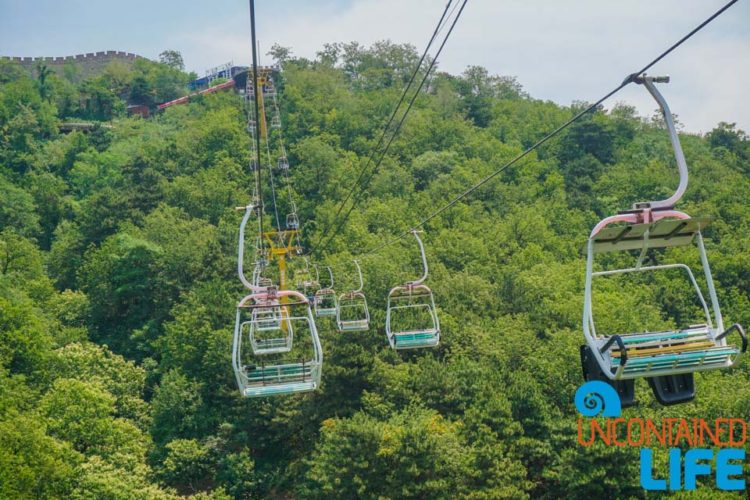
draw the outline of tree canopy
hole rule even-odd
[[[413,277],[419,265],[413,241],[403,240],[361,261],[373,325],[369,332],[336,333],[334,321],[319,319],[325,358],[322,388],[312,394],[256,400],[240,398],[230,365],[234,308],[244,289],[235,276],[238,216],[233,207],[248,204],[253,185],[242,99],[232,92],[211,94],[147,119],[125,116],[126,101],[150,106],[185,94],[188,79],[179,52],[164,51],[159,62],[137,61],[131,69],[115,65],[82,81],[73,67],[59,75],[42,68],[32,76],[0,61],[0,498],[21,498],[478,498],[643,497],[633,450],[593,447],[582,452],[576,443],[574,391],[582,383],[579,358],[585,241],[595,222],[638,201],[669,194],[678,181],[668,137],[661,124],[621,105],[591,113],[563,134],[426,226],[424,236],[443,332],[438,349],[396,354],[388,347],[383,330],[387,289]],[[564,106],[530,97],[517,80],[472,65],[459,75],[435,72],[349,221],[322,255],[344,286],[356,284],[350,259],[389,239],[491,172],[576,113],[581,105]],[[275,45],[271,54],[284,65],[277,84],[304,247],[318,240],[371,153],[419,55],[412,46],[380,41],[369,48],[354,42],[325,45],[314,60],[295,57],[289,49]],[[680,134],[692,175],[682,209],[718,219],[705,233],[725,317],[750,324],[750,219],[747,133],[722,122],[707,135]],[[675,325],[695,311],[687,289],[672,275],[654,281],[608,282],[595,292],[611,328]],[[698,374],[698,398],[680,409],[691,417],[750,415],[750,370],[747,363],[732,372]],[[641,406],[630,411],[655,418],[672,414],[652,401],[645,383],[638,383]],[[60,133],[59,124],[71,117],[97,122],[89,132]],[[270,186],[264,186],[267,210],[272,211]]]

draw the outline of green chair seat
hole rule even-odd
[[[287,346],[287,337],[281,338],[256,339],[255,343],[256,343],[258,347],[263,349],[272,348],[283,347]]]
[[[246,367],[245,372],[249,382],[266,383],[272,383],[280,381],[299,379],[303,380],[312,376],[312,371],[315,365],[311,363],[294,363],[292,364],[267,366],[250,368]]]
[[[412,332],[397,333],[393,335],[394,341],[396,348],[403,347],[422,347],[435,346],[438,342],[438,336],[436,332],[432,331],[416,331]]]
[[[288,394],[311,391],[315,390],[317,385],[315,381],[309,380],[311,381],[302,382],[288,383],[277,385],[271,385],[253,386],[247,387],[244,391],[244,395],[248,397],[257,397]]]
[[[629,358],[625,364],[624,373],[648,373],[656,376],[661,371],[671,371],[676,369],[711,366],[718,368],[725,364],[730,357],[738,354],[740,350],[732,346],[728,347],[718,347],[696,351],[692,351],[681,353],[672,353],[660,355],[653,355],[633,358]],[[612,358],[613,366],[620,366],[620,358]]]

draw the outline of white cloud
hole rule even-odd
[[[630,72],[638,69],[724,4],[724,0],[631,0],[627,2],[528,0],[470,0],[439,62],[442,69],[458,74],[468,65],[481,64],[494,73],[516,76],[533,97],[568,104],[574,100],[593,101],[617,85]],[[719,121],[737,122],[742,129],[750,130],[750,100],[744,96],[750,84],[750,37],[746,28],[750,13],[748,5],[740,2],[657,65],[651,73],[671,74],[674,82],[663,90],[671,106],[689,131],[708,131]],[[280,1],[259,6],[258,25],[263,54],[273,42],[292,47],[296,55],[312,58],[325,42],[356,40],[364,44],[388,38],[396,42],[409,42],[422,50],[445,4],[444,0],[357,0],[345,7],[323,2],[301,2],[298,8],[279,9]],[[171,43],[182,50],[190,67],[200,73],[206,68],[230,60],[240,64],[249,62],[249,20],[246,12],[241,10],[236,15],[210,24],[202,33],[176,36]],[[651,115],[656,105],[642,89],[628,88],[614,99],[634,104],[643,115]]]

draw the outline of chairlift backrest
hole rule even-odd
[[[338,330],[342,332],[349,331],[363,331],[369,329],[370,316],[366,298],[363,292],[363,279],[361,269],[357,260],[354,260],[359,279],[359,288],[351,290],[341,295],[338,300],[338,305],[336,313],[336,317]]]
[[[440,337],[440,326],[433,294],[430,288],[424,284],[428,274],[428,268],[424,246],[416,230],[411,230],[419,246],[422,261],[423,273],[420,278],[392,288],[387,296],[386,323],[386,333],[391,347],[395,349],[408,349],[438,346]]]
[[[292,212],[292,213],[286,215],[286,227],[289,229],[299,229],[299,220],[296,213]]]
[[[334,280],[332,270],[330,266],[326,266],[329,274],[329,285],[316,291],[314,297],[314,309],[316,316],[335,316],[338,308],[338,298],[334,288]]]

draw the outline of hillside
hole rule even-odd
[[[383,328],[387,290],[419,273],[418,250],[409,238],[361,260],[374,328],[366,332],[337,333],[332,319],[318,319],[325,358],[322,389],[306,395],[247,400],[240,397],[230,365],[235,308],[244,291],[236,276],[238,214],[233,208],[249,203],[253,182],[242,99],[233,93],[213,94],[147,119],[125,117],[125,100],[140,99],[149,106],[184,94],[188,75],[162,64],[138,60],[129,68],[114,67],[82,82],[55,75],[32,78],[11,63],[0,62],[0,498],[9,498],[333,498],[645,498],[638,482],[638,448],[579,447],[573,395],[582,382],[579,354],[586,239],[598,220],[638,202],[671,194],[678,182],[674,158],[664,125],[623,104],[594,113],[425,227],[424,240],[443,331],[438,349],[396,353],[388,347]],[[333,266],[342,287],[356,285],[350,260],[401,232],[497,168],[582,108],[533,99],[513,77],[489,75],[483,68],[470,67],[461,75],[437,73],[419,99],[362,201],[336,239],[316,260]],[[305,248],[317,242],[370,154],[419,56],[412,47],[382,42],[371,47],[331,45],[314,61],[283,55],[279,97]],[[747,135],[727,123],[706,135],[681,135],[691,175],[682,211],[717,218],[704,234],[726,322],[750,325],[750,218]],[[609,282],[596,289],[603,327],[613,330],[676,327],[697,312],[689,290],[677,275]],[[637,385],[638,406],[625,411],[634,416],[715,418],[750,415],[750,364],[737,369],[696,375],[698,398],[678,408],[658,406],[644,380]],[[57,125],[68,117],[99,121],[114,125],[61,135]],[[679,248],[663,252],[694,264],[698,256]],[[630,256],[610,256],[610,263],[630,264]]]

